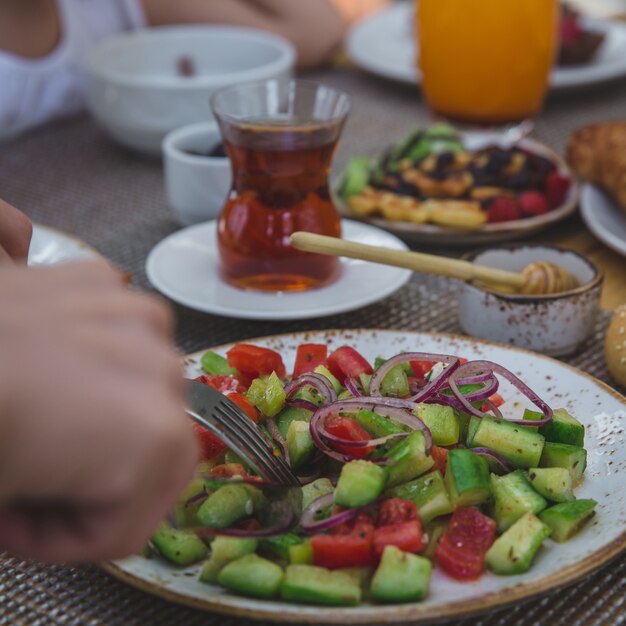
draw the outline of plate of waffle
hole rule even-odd
[[[452,127],[444,124],[436,124],[428,128],[417,128],[375,157],[355,156],[348,162],[335,187],[336,202],[345,216],[365,221],[390,231],[410,243],[430,245],[472,246],[525,238],[567,217],[575,211],[579,195],[579,187],[564,159],[546,145],[528,138],[515,143],[507,142],[505,135],[483,132],[461,134]]]

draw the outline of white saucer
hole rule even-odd
[[[610,197],[593,185],[587,184],[583,186],[580,205],[582,218],[587,226],[596,237],[619,254],[626,256],[626,212],[622,211]]]
[[[414,6],[412,2],[400,2],[378,12],[356,24],[349,33],[346,40],[346,52],[354,64],[363,69],[381,77],[409,84],[421,84],[421,79],[415,67]],[[586,27],[606,33],[606,39],[594,60],[584,65],[568,67],[556,67],[551,75],[550,86],[554,90],[580,89],[625,76],[626,72],[626,24],[613,20],[584,17]]]
[[[380,300],[396,291],[408,281],[411,275],[411,271],[350,259],[341,259],[341,274],[338,280],[326,287],[305,292],[269,294],[237,289],[224,283],[218,275],[218,253],[216,243],[216,220],[186,228],[171,235],[162,241],[150,252],[146,264],[148,278],[154,287],[169,298],[190,308],[208,313],[247,319],[282,320],[312,318],[350,311]],[[406,251],[406,245],[393,235],[377,228],[353,221],[342,220],[343,237],[348,240]]]
[[[52,265],[71,261],[92,259],[100,257],[97,252],[79,239],[58,230],[37,224],[33,224],[33,233],[29,250],[28,264],[32,266],[45,265]]]

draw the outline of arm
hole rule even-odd
[[[178,0],[174,3],[169,0],[142,0],[148,22],[153,25],[201,22],[226,24],[244,26],[267,30],[287,38],[297,49],[299,67],[309,67],[319,64],[330,56],[340,44],[344,34],[345,24],[341,16],[329,0]]]

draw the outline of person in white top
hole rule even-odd
[[[109,35],[150,25],[200,22],[239,25],[269,30],[287,38],[297,47],[299,67],[310,67],[323,61],[334,51],[342,39],[345,25],[341,16],[330,0],[29,0],[28,0],[0,0],[0,140],[12,138],[27,130],[47,122],[79,111],[83,104],[79,67],[88,49]]]

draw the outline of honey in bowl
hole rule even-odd
[[[301,291],[330,284],[339,274],[338,259],[300,251],[292,247],[289,240],[292,233],[301,230],[336,237],[341,235],[340,216],[330,196],[328,177],[331,162],[348,108],[346,96],[340,92],[303,81],[294,81],[286,85],[273,82],[230,88],[224,92],[224,98],[214,97],[213,105],[222,133],[225,147],[233,167],[233,186],[220,216],[218,227],[218,244],[221,276],[226,282],[239,288],[273,292],[282,291]],[[237,102],[243,112],[240,118]]]

